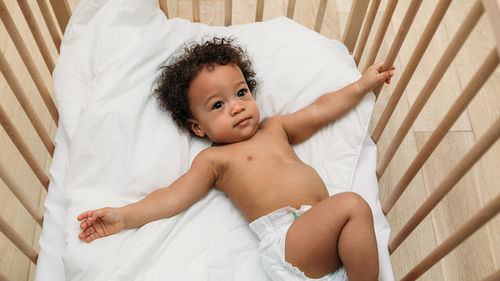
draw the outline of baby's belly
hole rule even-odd
[[[241,210],[246,219],[250,222],[264,215],[286,206],[291,206],[298,209],[302,205],[312,205],[328,197],[328,193],[325,184],[315,170],[311,167],[301,162],[292,162],[294,163],[283,164],[278,167],[260,167],[259,171],[255,171],[254,176],[247,178],[244,183],[233,185],[232,190],[225,191],[229,196]]]

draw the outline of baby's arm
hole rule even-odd
[[[119,208],[104,208],[96,210],[92,210],[84,212],[78,216],[78,221],[83,221],[80,225],[82,231],[79,235],[80,239],[88,243],[95,239],[117,233],[126,228],[133,228],[141,226],[152,221],[170,217],[180,213],[205,196],[214,184],[216,179],[216,171],[213,167],[209,152],[205,150],[194,159],[189,171],[179,178],[168,187],[159,189],[151,193],[141,200],[135,203]]]
[[[355,107],[367,93],[372,91],[379,85],[385,81],[388,85],[394,73],[394,67],[387,71],[382,72],[383,61],[374,65],[370,66],[359,80],[341,89],[321,96],[312,104],[292,114],[281,116],[279,118],[291,144],[295,144],[303,142],[324,126],[325,126],[339,118]]]

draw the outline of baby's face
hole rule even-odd
[[[201,137],[208,136],[208,138],[217,143],[232,143],[246,140],[253,136],[257,130],[259,125],[260,115],[258,108],[249,90],[244,77],[239,67],[233,64],[223,65],[216,64],[213,68],[204,67],[200,73],[193,79],[188,90],[188,98],[191,112],[194,118],[189,119],[190,125],[190,129],[197,135]]]

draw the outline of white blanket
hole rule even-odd
[[[341,88],[361,77],[353,60],[336,41],[329,40],[286,18],[279,18],[268,22],[226,27],[211,27],[178,19],[167,20],[161,11],[154,6],[154,0],[81,0],[70,21],[63,40],[60,58],[54,73],[54,84],[62,125],[70,145],[69,160],[66,167],[65,188],[66,211],[65,228],[66,251],[63,257],[67,280],[267,280],[258,259],[257,239],[236,207],[223,193],[213,190],[203,199],[178,216],[155,222],[86,244],[78,240],[79,226],[76,217],[81,211],[106,206],[120,206],[139,200],[155,189],[168,185],[185,171],[196,154],[210,144],[180,132],[166,112],[160,111],[152,94],[159,68],[185,40],[198,40],[215,34],[235,37],[244,47],[253,61],[259,82],[256,94],[262,118],[295,111],[309,104],[321,94]],[[306,142],[295,147],[300,158],[315,168],[324,180],[331,194],[351,190],[354,172],[367,128],[374,101],[374,94],[368,94],[357,107],[343,118],[323,129]],[[379,249],[381,257],[381,280],[392,280],[386,247],[386,233]],[[359,191],[377,213],[381,214],[376,190]],[[387,230],[387,223],[383,217],[375,220],[377,234]]]

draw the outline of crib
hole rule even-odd
[[[353,55],[361,72],[376,61],[385,60],[384,67],[397,66],[397,73],[390,85],[376,89],[377,101],[371,122],[371,135],[378,148],[377,175],[379,179],[381,203],[392,229],[389,250],[396,280],[500,280],[500,219],[496,216],[500,210],[499,180],[500,168],[500,146],[496,142],[500,135],[500,73],[498,67],[500,52],[500,0],[455,1],[447,0],[424,1],[420,0],[356,0],[352,1],[328,0],[266,0],[243,1],[221,0],[159,0],[158,5],[168,18],[179,17],[212,25],[233,25],[286,16],[330,38],[342,41]],[[34,280],[38,254],[38,241],[44,216],[43,204],[50,181],[49,169],[55,146],[54,138],[58,122],[58,113],[54,102],[51,77],[58,55],[62,36],[77,0],[26,1],[0,0],[0,68],[1,72],[0,135],[0,209],[0,280]]]

